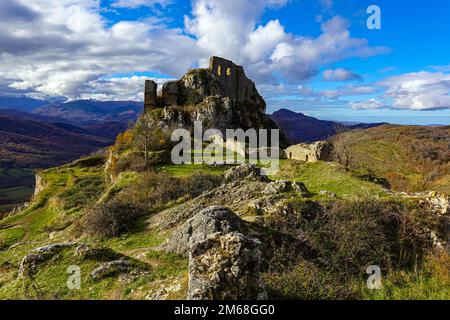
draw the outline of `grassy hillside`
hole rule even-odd
[[[187,265],[185,260],[173,255],[154,252],[153,248],[158,245],[166,238],[167,234],[158,232],[150,233],[145,230],[144,224],[137,225],[133,230],[119,238],[109,239],[80,239],[77,233],[77,224],[88,208],[104,196],[112,192],[116,192],[137,178],[126,174],[112,186],[105,186],[104,181],[103,166],[96,160],[89,162],[89,166],[82,162],[44,171],[40,174],[46,182],[46,188],[33,201],[30,207],[18,215],[0,220],[0,299],[24,298],[71,299],[144,299],[143,294],[153,286],[159,286],[165,283],[179,282],[182,286],[186,286],[186,277]],[[101,281],[87,280],[91,272],[100,264],[101,260],[84,260],[74,256],[73,250],[65,250],[58,255],[58,259],[47,263],[32,280],[17,280],[18,267],[22,259],[31,249],[53,243],[75,240],[109,249],[116,255],[125,257],[147,272],[130,282],[123,283],[119,278],[108,278]],[[69,265],[78,265],[82,271],[83,286],[81,290],[71,291],[66,287],[67,269]],[[171,298],[182,298],[174,293]]]
[[[432,190],[450,193],[450,127],[433,127],[399,126],[386,125],[380,127],[343,133],[342,138],[334,138],[335,143],[346,146],[350,151],[350,169],[361,176],[375,176],[386,179],[393,190],[402,191],[419,191]]]
[[[0,299],[138,299],[153,298],[180,299],[185,298],[187,287],[187,259],[172,254],[157,251],[157,247],[169,237],[172,230],[148,228],[146,220],[168,208],[175,208],[193,198],[182,194],[184,189],[191,191],[200,186],[192,183],[199,174],[221,175],[228,167],[214,167],[201,165],[183,166],[158,166],[154,172],[121,172],[113,184],[105,183],[104,160],[100,157],[81,159],[71,164],[41,172],[46,187],[33,201],[29,208],[17,215],[0,220]],[[359,198],[369,195],[388,199],[389,195],[378,185],[362,181],[344,170],[340,165],[320,162],[311,164],[287,160],[281,162],[281,169],[277,176],[271,178],[303,181],[314,195],[309,199],[291,199],[291,205],[311,208],[311,200],[321,201],[320,191],[334,192],[339,198]],[[371,299],[414,298],[447,298],[449,293],[441,290],[449,283],[448,278],[436,278],[438,262],[434,262],[429,274],[414,278],[410,273],[389,275],[387,290],[374,295],[364,289],[364,279],[358,280],[354,278],[346,290],[356,297]],[[103,201],[109,202],[113,199],[121,199],[122,203],[136,201],[142,204],[138,221],[119,235],[111,237],[100,237],[90,236],[80,231],[80,225],[94,206]],[[327,285],[326,290],[317,288],[318,283],[327,279],[321,271],[312,278],[310,266],[300,264],[296,268],[280,276],[269,272],[265,273],[269,287],[286,297],[320,298],[319,291],[326,298],[341,294]],[[109,254],[92,259],[84,259],[74,255],[74,249],[64,249],[52,259],[42,264],[35,276],[28,279],[18,279],[18,267],[26,254],[37,246],[73,241],[101,248]],[[108,260],[110,254],[130,261],[141,273],[131,278],[110,277],[97,281],[91,280],[90,273],[103,262]],[[82,286],[80,290],[69,290],[66,285],[68,275],[67,268],[73,265],[80,266],[82,274]],[[269,225],[280,222],[276,215],[267,217]],[[304,228],[315,228],[315,224],[323,221],[309,222]],[[297,280],[309,284],[307,288],[296,285]],[[400,286],[398,277],[410,279]],[[337,235],[341,244],[348,235]],[[289,253],[285,252],[283,259],[289,259]],[[339,232],[347,232],[343,225]],[[312,235],[321,235],[312,229]],[[167,293],[161,288],[171,288]],[[143,195],[148,202],[140,200]],[[172,199],[166,197],[173,193]]]

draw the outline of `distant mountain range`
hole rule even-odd
[[[109,121],[114,121],[126,123],[129,122],[134,122],[143,111],[143,103],[128,101],[123,102],[109,101],[79,100],[65,103],[56,103],[43,106],[33,110],[32,113],[39,115],[50,116],[65,120],[74,123],[89,122],[89,123]]]
[[[72,160],[91,153],[112,143],[112,139],[103,138],[95,135],[85,129],[66,123],[48,123],[40,121],[22,119],[5,115],[0,112],[0,167],[43,168],[62,164]]]
[[[37,108],[45,106],[51,103],[49,100],[40,100],[27,97],[18,97],[0,96],[0,109],[16,109],[21,111],[30,112]]]
[[[63,120],[77,124],[84,123],[82,124],[109,121],[113,121],[127,123],[131,121],[134,122],[143,111],[143,103],[131,101],[107,101],[85,100],[79,100],[67,102],[63,102],[57,99],[50,100],[41,100],[25,97],[6,97],[4,96],[0,98],[0,110],[7,110],[11,114],[12,110],[17,111],[16,115],[24,116],[24,114],[20,115],[20,113],[30,113],[48,118]]]
[[[272,120],[274,120],[290,142],[294,144],[305,142],[309,143],[328,139],[337,133],[340,130],[365,129],[379,126],[386,123],[364,124],[351,124],[353,125],[331,121],[321,120],[285,109],[280,109],[271,115]]]

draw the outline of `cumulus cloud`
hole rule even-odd
[[[357,80],[358,81],[362,81],[362,77],[359,75],[351,71],[346,69],[338,68],[339,69],[329,70],[325,70],[323,73],[323,79],[326,81],[334,81],[338,82],[351,81]]]
[[[131,77],[117,77],[105,79],[101,79],[93,80],[87,83],[84,91],[79,98],[84,99],[89,99],[113,101],[144,101],[143,83],[147,80],[152,80],[161,85],[165,82],[173,79],[152,78],[140,76],[133,76]]]
[[[391,77],[379,83],[386,88],[386,95],[393,99],[393,107],[400,109],[425,110],[450,109],[450,75],[442,72],[431,72],[421,71],[423,72],[411,73]]]
[[[49,0],[43,1],[21,0],[20,4],[36,14],[35,20],[29,22],[9,20],[0,22],[1,33],[0,38],[0,77],[9,80],[12,88],[56,96],[65,96],[72,99],[81,98],[88,88],[86,84],[109,75],[151,71],[179,76],[189,69],[201,54],[194,40],[184,35],[182,30],[166,28],[154,21],[120,21],[108,27],[100,14],[100,3],[96,0]],[[15,15],[14,11],[8,14]]]
[[[259,82],[267,82],[274,81],[276,77],[281,75],[287,82],[293,83],[307,80],[316,75],[318,67],[351,57],[368,57],[388,52],[388,48],[380,47],[370,47],[366,39],[352,37],[349,31],[349,22],[344,18],[337,16],[321,24],[322,34],[316,38],[305,37],[287,33],[279,20],[272,20],[264,25],[257,25],[258,20],[266,7],[275,5],[280,6],[285,5],[287,1],[281,1],[254,0],[242,2],[238,0],[223,1],[219,0],[195,0],[192,17],[185,17],[186,30],[196,38],[199,46],[208,53],[228,57],[246,66],[249,74]]]
[[[317,38],[301,36],[286,32],[281,20],[272,20],[260,26],[259,22],[265,9],[285,6],[289,0],[193,0],[191,14],[185,18],[185,30],[169,28],[156,18],[136,21],[120,21],[109,24],[102,18],[101,0],[1,0],[0,6],[0,78],[3,84],[7,83],[8,88],[31,93],[54,96],[63,96],[73,99],[92,97],[114,100],[114,95],[127,98],[137,97],[134,86],[142,80],[138,77],[118,78],[114,74],[131,74],[151,71],[176,77],[180,76],[193,66],[206,64],[210,55],[220,55],[246,66],[247,73],[260,84],[276,84],[280,78],[289,85],[298,85],[316,75],[318,69],[328,64],[351,57],[367,57],[387,52],[386,48],[370,47],[366,39],[351,37],[348,21],[338,16],[320,24],[322,32]],[[125,7],[130,8],[168,4],[170,0],[117,0],[112,3],[115,8]],[[121,90],[120,85],[133,93],[127,95]]]

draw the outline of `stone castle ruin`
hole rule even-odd
[[[257,108],[257,111],[265,112],[266,105],[263,99],[259,94],[253,81],[247,78],[243,67],[235,64],[231,61],[218,57],[212,57],[210,60],[210,65],[208,69],[197,69],[189,71],[182,79],[165,83],[162,88],[162,93],[158,97],[158,84],[151,80],[145,81],[145,111],[159,108],[189,105],[195,105],[202,102],[205,97],[212,96],[218,96],[230,98],[234,104],[238,104],[242,106],[249,105]]]
[[[328,161],[332,161],[332,156],[333,148],[332,144],[326,141],[320,141],[312,144],[300,143],[302,144],[293,145],[284,150],[284,154],[285,158],[294,160],[298,160],[307,162]]]

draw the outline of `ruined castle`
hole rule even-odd
[[[161,95],[158,95],[158,84],[151,80],[145,81],[145,109],[146,111],[158,108],[180,106],[200,103],[201,99],[195,99],[195,97],[202,96],[218,96],[230,98],[234,103],[243,105],[247,102],[252,105],[256,105],[259,111],[265,112],[266,105],[264,101],[257,91],[255,84],[246,75],[243,67],[235,64],[231,61],[218,57],[212,57],[210,60],[210,65],[208,69],[198,69],[190,71],[187,75],[180,80],[167,82],[163,85]],[[196,73],[203,76],[204,80],[200,80],[198,76],[194,81],[188,77],[191,73]],[[204,81],[201,83],[195,83],[200,81]]]

